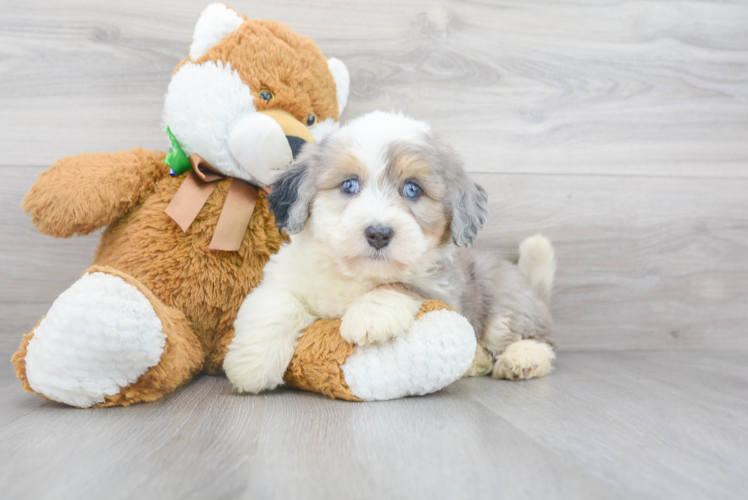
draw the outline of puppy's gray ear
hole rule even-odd
[[[303,229],[309,216],[309,210],[314,194],[314,186],[309,174],[309,167],[313,157],[308,154],[302,154],[299,159],[295,161],[281,174],[277,178],[272,185],[272,189],[268,198],[270,211],[275,215],[275,223],[279,230],[284,230],[289,234],[296,234]]]
[[[465,173],[461,172],[454,181],[452,188],[452,219],[450,228],[453,241],[456,245],[470,247],[480,233],[488,218],[488,205],[486,192],[481,186],[471,181]]]
[[[470,179],[464,169],[463,163],[453,148],[433,133],[429,134],[431,144],[433,145],[437,163],[444,176],[447,187],[447,197],[448,209],[451,209],[451,222],[450,229],[452,240],[456,245],[470,247],[481,231],[489,216],[487,197],[485,190]]]

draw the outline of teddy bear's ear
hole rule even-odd
[[[329,69],[332,74],[336,84],[337,90],[337,99],[339,115],[341,115],[346,107],[349,94],[350,82],[350,76],[347,68],[343,62],[336,58],[330,58],[327,60]]]
[[[234,11],[221,3],[215,3],[207,6],[201,14],[197,22],[193,35],[193,40],[190,49],[190,58],[195,60],[202,56],[212,47],[218,43],[226,36],[236,30],[245,20]]]

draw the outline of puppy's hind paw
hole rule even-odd
[[[497,359],[492,372],[493,377],[511,380],[525,380],[544,376],[552,371],[555,358],[555,353],[550,345],[530,339],[526,339],[510,344],[506,349]]]

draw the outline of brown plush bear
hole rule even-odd
[[[218,373],[233,333],[233,321],[243,300],[261,280],[263,266],[284,241],[268,209],[265,187],[306,142],[320,139],[335,129],[348,96],[348,72],[341,61],[325,58],[313,42],[277,22],[251,20],[222,5],[214,3],[204,10],[195,28],[189,57],[178,64],[167,91],[164,117],[172,143],[170,154],[137,148],[127,152],[84,154],[60,160],[41,175],[22,203],[40,232],[57,237],[89,234],[106,225],[91,268],[55,301],[49,312],[25,338],[12,360],[25,389],[50,399],[80,407],[124,405],[158,399],[201,372]],[[288,384],[345,399],[384,399],[431,392],[451,383],[469,367],[476,347],[471,327],[461,316],[429,301],[425,305],[413,330],[391,345],[360,348],[344,343],[337,333],[338,320],[319,321],[306,330],[286,377]],[[418,366],[397,361],[428,350],[429,354]]]

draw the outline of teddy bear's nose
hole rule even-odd
[[[286,139],[287,139],[292,152],[293,157],[296,158],[302,147],[307,141],[299,137],[288,135],[286,135]]]

